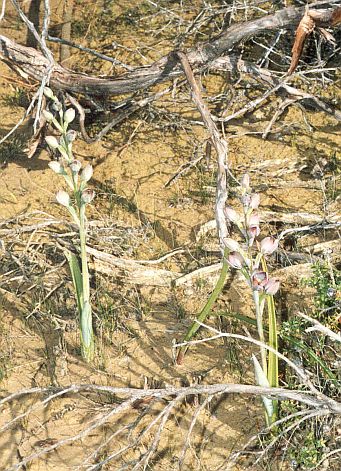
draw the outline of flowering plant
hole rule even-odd
[[[268,345],[277,350],[278,345],[275,307],[273,297],[277,292],[280,286],[279,279],[270,277],[267,268],[265,257],[274,253],[278,247],[278,240],[271,237],[265,237],[260,242],[256,239],[260,234],[260,218],[257,210],[260,203],[260,197],[258,193],[253,193],[250,184],[250,178],[245,174],[240,183],[240,199],[242,207],[241,213],[237,213],[232,207],[225,208],[225,216],[231,224],[236,226],[241,234],[243,240],[242,244],[232,238],[227,238],[223,241],[227,252],[226,261],[229,266],[235,269],[240,270],[252,292],[255,308],[258,334],[261,342],[266,345],[263,326],[263,318],[265,305],[267,301],[269,320],[269,334]],[[266,386],[278,386],[278,357],[272,352],[267,353],[266,347],[260,347],[261,365],[253,355],[256,378],[259,385]],[[276,417],[276,402],[263,398],[269,423]]]
[[[44,93],[52,102],[51,108],[55,113],[45,110],[43,113],[45,118],[60,134],[59,140],[54,136],[47,136],[45,140],[51,149],[58,151],[60,160],[50,162],[49,167],[56,173],[62,176],[71,191],[71,195],[64,190],[59,190],[56,195],[57,202],[68,210],[79,231],[81,267],[76,256],[70,252],[66,253],[70,268],[77,299],[77,304],[80,320],[80,326],[82,350],[82,354],[86,361],[91,361],[94,354],[94,346],[92,322],[92,313],[90,301],[90,287],[87,256],[86,251],[86,228],[87,224],[86,213],[86,206],[93,200],[95,193],[93,189],[87,188],[87,183],[91,179],[93,172],[92,166],[88,164],[83,169],[81,162],[73,158],[72,145],[76,135],[75,131],[67,129],[75,117],[75,110],[71,108],[64,111],[61,103],[49,88],[45,88]]]

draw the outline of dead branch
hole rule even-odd
[[[298,64],[303,51],[304,44],[308,36],[313,32],[316,27],[319,27],[320,32],[324,35],[327,40],[333,42],[333,37],[324,30],[323,26],[335,26],[341,22],[341,7],[337,8],[334,10],[324,10],[320,11],[312,10],[307,6],[305,13],[297,28],[295,40],[292,50],[292,60],[288,71],[288,75],[292,74],[295,70]]]
[[[190,86],[192,91],[192,97],[201,115],[210,136],[213,145],[217,154],[217,181],[215,213],[216,220],[219,239],[222,252],[224,252],[224,239],[228,237],[228,231],[226,219],[224,211],[228,195],[227,184],[227,173],[229,169],[228,154],[228,142],[221,138],[219,131],[212,118],[208,108],[203,100],[200,88],[196,81],[187,57],[184,53],[178,52],[177,54],[180,60]]]
[[[132,71],[117,78],[98,78],[74,72],[56,63],[49,84],[54,88],[71,92],[92,95],[119,95],[134,92],[181,75],[182,72],[178,65],[175,53],[171,53],[147,67],[137,68]],[[232,48],[242,40],[252,35],[256,35],[264,31],[269,31],[289,27],[299,21],[304,10],[300,8],[285,8],[271,15],[246,22],[234,24],[228,28],[217,38],[197,46],[186,53],[187,58],[191,67],[198,68],[205,66]],[[4,36],[0,36],[0,53],[3,60],[8,63],[17,65],[25,75],[40,81],[45,76],[49,62],[46,57],[38,51],[18,44]],[[42,45],[41,38],[36,36],[41,47]],[[332,15],[335,9],[326,10]],[[12,0],[15,6],[16,1]]]
[[[198,385],[178,388],[170,387],[159,389],[140,389],[105,386],[93,384],[76,384],[65,387],[41,388],[35,388],[18,391],[0,400],[0,407],[6,407],[15,401],[21,401],[26,397],[35,396],[35,404],[22,413],[12,418],[10,422],[1,427],[2,431],[24,419],[32,412],[36,413],[40,410],[46,409],[49,404],[57,399],[66,396],[90,393],[105,393],[116,398],[120,397],[124,399],[118,404],[113,404],[109,407],[104,408],[97,418],[86,423],[81,431],[73,435],[57,441],[53,441],[47,446],[36,451],[21,459],[20,462],[10,467],[5,471],[15,471],[59,448],[85,438],[108,422],[115,416],[130,411],[136,401],[148,398],[166,401],[167,404],[138,437],[135,441],[135,445],[161,420],[151,443],[144,454],[132,464],[138,469],[139,464],[146,464],[155,452],[164,426],[175,406],[189,396],[200,395],[211,397],[224,394],[235,394],[265,396],[282,400],[290,400],[297,401],[314,409],[310,413],[322,415],[341,415],[341,405],[318,392],[289,390],[281,388],[268,388],[251,385],[231,384]],[[106,463],[130,448],[132,444],[111,455],[100,464]],[[101,469],[96,464],[91,469]],[[194,426],[192,420],[190,427]]]

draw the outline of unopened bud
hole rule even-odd
[[[43,110],[43,112],[42,113],[47,122],[51,122],[54,118],[51,112],[47,111],[48,110]]]
[[[82,192],[82,202],[86,204],[88,204],[94,199],[95,195],[95,191],[92,189],[87,189]]]
[[[240,246],[238,242],[233,239],[229,238],[224,238],[223,242],[224,242],[225,247],[229,249],[232,252],[239,252],[240,250]]]
[[[45,87],[44,90],[44,95],[48,98],[53,99],[54,97],[53,91],[48,87]]]
[[[64,122],[68,124],[72,122],[74,120],[75,116],[75,110],[73,108],[69,108],[64,114]]]
[[[56,195],[56,199],[58,203],[66,207],[69,207],[70,205],[70,197],[68,193],[62,190],[59,190]]]
[[[50,148],[55,149],[57,149],[59,147],[59,143],[57,139],[53,136],[47,136],[46,135],[45,140]]]
[[[255,193],[251,195],[249,203],[249,207],[253,209],[257,209],[260,203],[260,195],[256,193]]]
[[[62,174],[64,173],[64,169],[60,162],[56,161],[50,161],[48,165],[52,171],[53,169],[53,171],[58,174]]]
[[[237,223],[239,220],[239,216],[237,212],[233,209],[230,207],[226,207],[224,211],[225,213],[226,218],[233,223]]]
[[[81,173],[81,177],[82,181],[87,182],[90,180],[93,174],[93,169],[91,165],[89,164],[87,164],[84,168]]]
[[[250,186],[250,178],[248,174],[244,174],[241,180],[241,186],[246,189],[248,189]]]

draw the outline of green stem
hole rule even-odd
[[[260,298],[259,293],[257,290],[253,290],[253,297],[255,305],[256,315],[257,327],[259,338],[260,341],[264,344],[265,344],[265,340],[263,326],[263,310],[261,306],[261,302]],[[260,348],[262,367],[265,376],[267,376],[267,357],[266,350],[262,345]]]
[[[229,267],[226,260],[227,251],[225,251],[223,261],[222,267],[219,278],[216,284],[214,289],[208,299],[205,305],[194,322],[191,325],[184,338],[183,337],[183,342],[189,342],[199,329],[201,326],[197,322],[203,323],[208,315],[209,315],[213,306],[221,292],[224,286],[227,274]],[[185,354],[189,346],[182,346],[179,350],[176,361],[177,364],[182,364]]]
[[[90,362],[93,358],[94,352],[94,345],[92,323],[92,314],[90,300],[90,285],[88,267],[88,263],[86,251],[86,229],[85,204],[81,204],[79,209],[80,221],[79,236],[80,234],[81,260],[83,287],[83,308],[80,315],[82,350],[82,354],[86,361]]]

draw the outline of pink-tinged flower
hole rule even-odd
[[[274,278],[270,278],[264,286],[264,292],[269,295],[275,295],[279,289],[280,285],[280,284],[279,280]]]
[[[251,284],[253,289],[258,291],[262,291],[265,285],[267,284],[268,280],[268,275],[266,272],[262,271],[255,271],[252,273],[251,280]]]
[[[244,174],[241,180],[241,186],[246,189],[248,189],[250,186],[250,178],[248,174]]]
[[[69,165],[72,172],[76,174],[80,171],[81,167],[81,162],[77,160],[73,160]]]
[[[56,199],[58,203],[66,207],[69,207],[70,205],[70,197],[68,193],[62,190],[59,190],[56,195]]]
[[[87,189],[82,192],[82,202],[86,204],[88,204],[94,199],[95,195],[95,191],[92,189]]]
[[[224,211],[225,213],[226,218],[233,223],[237,223],[239,220],[239,216],[237,212],[233,209],[230,207],[226,207]]]
[[[232,267],[237,269],[241,269],[245,263],[244,259],[240,253],[236,252],[230,252],[230,253],[227,259],[227,263]]]
[[[277,250],[279,242],[278,240],[273,238],[274,237],[266,237],[260,242],[260,246],[262,254],[266,255],[270,255]]]
[[[88,182],[91,178],[93,174],[93,169],[91,165],[89,164],[87,164],[84,168],[82,172],[81,173],[81,178],[84,182]]]
[[[250,196],[250,198],[249,207],[253,209],[257,209],[260,203],[260,195],[256,193],[255,193]]]
[[[248,219],[248,226],[251,227],[255,226],[259,226],[260,222],[260,218],[258,214],[259,213],[252,213]]]
[[[225,247],[231,251],[232,252],[239,252],[240,250],[240,246],[238,242],[233,239],[229,238],[224,238],[223,242],[224,242]]]

